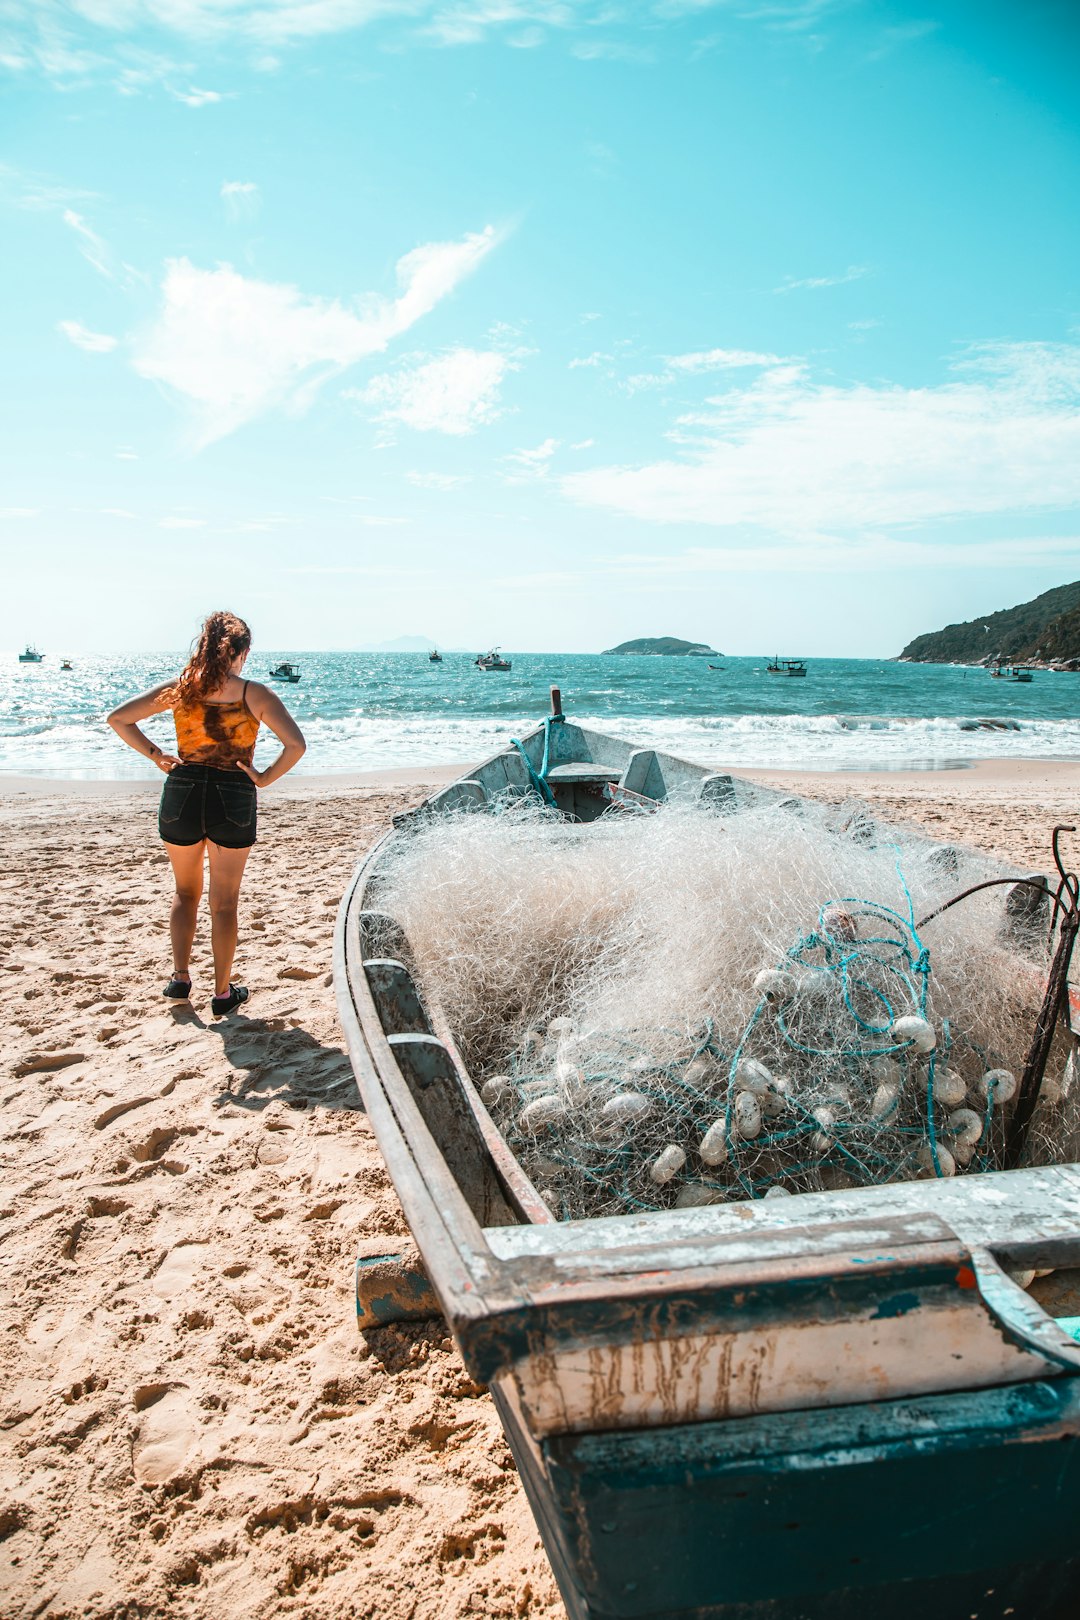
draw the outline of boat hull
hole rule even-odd
[[[1005,1620],[1075,1620],[1080,1608],[1080,1349],[1052,1314],[1010,1279],[1012,1270],[1063,1267],[1080,1282],[1080,1170],[1064,1165],[597,1220],[555,1222],[488,1115],[437,1009],[426,1007],[410,974],[408,939],[379,909],[381,861],[395,831],[361,863],[339,913],[334,972],[342,1023],[362,1096],[438,1301],[472,1377],[490,1385],[571,1620]],[[586,823],[623,803],[695,799],[723,820],[780,794],[566,723],[557,711],[552,721],[399,819],[477,811],[541,791],[558,810]]]
[[[1072,1379],[921,1400],[629,1432],[551,1437],[538,1445],[497,1386],[492,1390],[571,1620],[864,1620],[991,1620],[1012,1615],[1028,1620],[1074,1620],[1080,1609],[1080,1557],[1074,1508],[1080,1494],[1080,1392]]]

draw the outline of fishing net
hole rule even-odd
[[[918,921],[959,890],[1008,870],[974,851],[941,847],[913,832],[876,826],[858,805],[832,809],[791,799],[720,817],[705,808],[666,806],[651,814],[609,815],[585,828],[521,801],[497,814],[464,814],[420,822],[387,853],[378,901],[405,929],[422,994],[453,1034],[493,1116],[553,1213],[566,1219],[961,1174],[1002,1165],[1006,1127],[1045,982],[1047,958],[1044,934],[1008,926],[1003,887],[980,893],[919,929]],[[1028,1142],[1028,1163],[1075,1157],[1077,1089],[1055,1050]]]

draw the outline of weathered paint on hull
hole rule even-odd
[[[571,1620],[1005,1620],[1075,1620],[1080,1611],[1080,1538],[1074,1509],[1080,1493],[1080,1390],[1072,1378],[961,1395],[644,1431],[553,1437],[536,1446],[502,1390],[493,1391]]]

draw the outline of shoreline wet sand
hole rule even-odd
[[[212,1023],[207,927],[200,925],[192,1007],[172,1011],[159,994],[167,973],[168,864],[154,833],[158,781],[106,784],[0,778],[5,942],[0,960],[3,1336],[0,1340],[1,1611],[15,1620],[166,1614],[199,1618],[294,1615],[429,1620],[468,1615],[557,1617],[564,1614],[489,1398],[467,1378],[440,1322],[357,1334],[352,1314],[352,1265],[359,1244],[402,1239],[405,1227],[344,1055],[329,976],[335,908],[358,856],[400,811],[460,767],[346,778],[290,778],[268,792],[241,902],[239,974],[253,991],[246,1015]],[[1009,760],[949,772],[737,772],[832,801],[861,796],[890,818],[922,823],[936,838],[975,843],[1032,871],[1046,869],[1052,825],[1072,821],[1080,765]]]

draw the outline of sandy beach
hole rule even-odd
[[[357,857],[399,811],[458,768],[354,778],[290,779],[268,792],[242,898],[238,975],[253,991],[245,1015],[211,1022],[207,928],[200,929],[191,1009],[170,1008],[159,995],[168,969],[169,867],[154,830],[158,783],[96,784],[0,778],[5,930],[0,958],[3,1192],[0,1233],[3,1276],[0,1611],[12,1620],[148,1616],[294,1616],[395,1620],[564,1614],[489,1397],[468,1379],[440,1321],[358,1335],[353,1318],[352,1265],[359,1244],[405,1235],[402,1217],[361,1106],[336,1019],[330,968],[334,911]],[[959,771],[840,774],[744,773],[824,799],[865,798],[886,818],[920,823],[939,839],[976,844],[1030,871],[1048,870],[1050,829],[1076,814],[1080,765],[1006,761]]]

